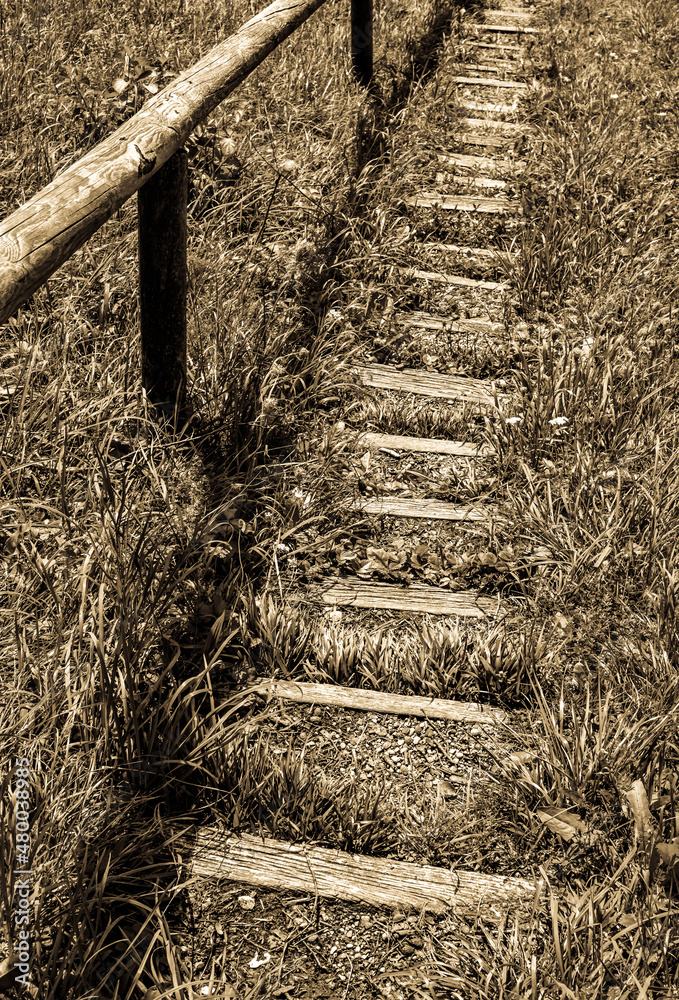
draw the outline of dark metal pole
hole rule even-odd
[[[139,288],[142,364],[142,383],[151,402],[182,409],[185,401],[187,340],[186,311],[187,285],[187,223],[188,157],[185,149],[179,149],[138,192]]]
[[[369,86],[373,73],[373,0],[351,0],[351,52],[353,71],[358,81],[365,87]]]

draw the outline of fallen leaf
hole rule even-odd
[[[547,807],[536,810],[538,816],[545,825],[553,832],[557,834],[565,840],[569,841],[577,834],[586,832],[586,824],[581,820],[577,814],[569,812],[564,809],[556,807]]]

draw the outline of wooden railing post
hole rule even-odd
[[[186,311],[187,283],[187,213],[188,157],[185,149],[180,147],[138,192],[139,290],[142,365],[142,383],[151,402],[182,409],[185,401],[187,340]]]
[[[373,0],[351,0],[351,52],[353,71],[358,81],[364,86],[369,86],[373,73]]]

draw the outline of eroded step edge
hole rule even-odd
[[[211,883],[218,879],[301,892],[325,898],[336,898],[382,907],[398,907],[437,913],[482,914],[490,919],[501,920],[508,909],[528,909],[542,890],[542,884],[522,879],[420,865],[408,862],[362,856],[331,849],[289,843],[244,834],[240,837],[230,836],[218,828],[201,827],[195,830],[195,838],[187,837],[182,845],[189,858],[189,877],[209,879]]]

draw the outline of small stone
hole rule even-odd
[[[412,955],[415,950],[413,946],[407,943],[401,945],[401,950],[404,955]]]
[[[418,936],[413,936],[409,938],[409,943],[416,948],[422,948],[424,943],[422,938]]]
[[[361,927],[366,928],[370,927],[372,924],[372,920],[370,916],[365,914],[360,917],[360,923]]]

